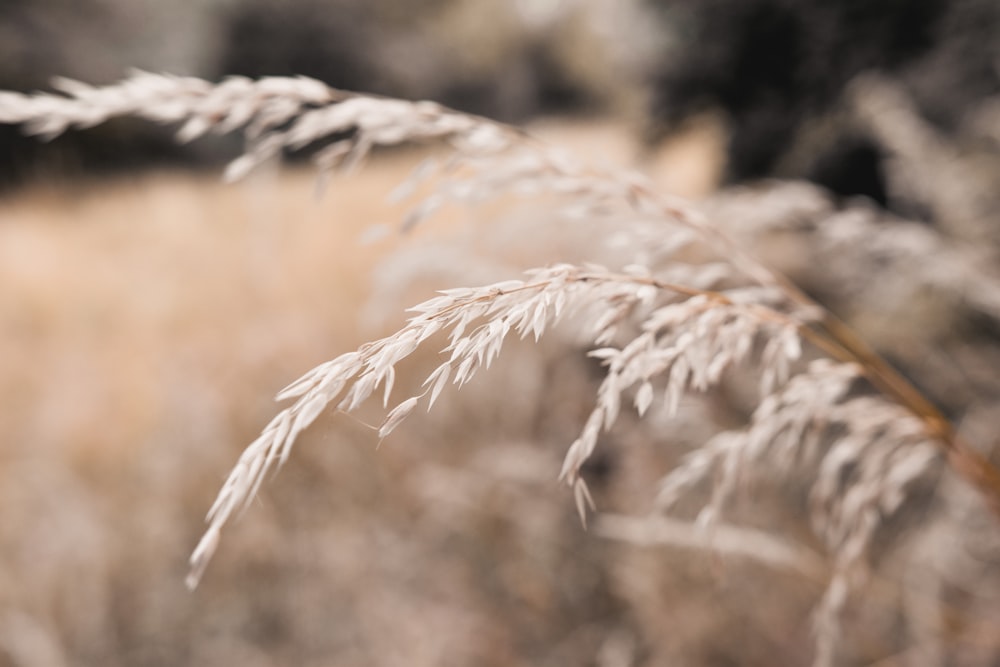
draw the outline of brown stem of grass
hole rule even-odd
[[[908,409],[923,421],[928,431],[943,448],[952,469],[981,493],[993,513],[1000,519],[1000,470],[967,442],[959,436],[954,427],[935,405],[894,368],[873,350],[851,328],[825,310],[820,326],[829,341],[835,343],[838,357],[861,365],[869,379],[876,388]],[[813,333],[806,336],[815,343],[821,334],[812,328],[807,330]],[[825,349],[831,354],[834,350],[826,344]]]
[[[836,359],[859,364],[870,382],[882,393],[902,405],[923,421],[928,431],[942,447],[953,470],[981,494],[992,512],[1000,519],[1000,469],[958,435],[955,428],[934,404],[877,353],[847,325],[819,304],[784,276],[757,262],[720,229],[700,224],[685,209],[658,201],[657,194],[642,186],[634,186],[633,196],[658,203],[665,214],[699,230],[711,241],[723,249],[736,265],[761,284],[779,287],[794,303],[809,309],[818,309],[823,315],[817,326],[799,325],[799,331],[805,338]]]

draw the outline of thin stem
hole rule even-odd
[[[927,429],[943,447],[952,468],[983,495],[992,512],[1000,518],[1000,470],[987,458],[959,436],[955,428],[936,406],[894,368],[873,350],[851,328],[825,310],[821,326],[839,346],[865,369],[867,377],[878,389],[911,411],[923,421]]]
[[[777,287],[794,303],[805,308],[818,310],[823,316],[815,326],[796,322],[800,334],[828,354],[840,360],[859,364],[869,380],[878,390],[910,411],[924,423],[928,432],[942,447],[953,470],[980,492],[993,512],[1000,519],[1000,469],[959,436],[955,428],[939,409],[919,390],[877,353],[846,324],[810,297],[785,276],[761,264],[749,255],[722,230],[700,221],[687,208],[672,205],[644,185],[634,185],[631,193],[634,198],[658,206],[663,213],[695,231],[732,260],[732,264],[761,285]]]

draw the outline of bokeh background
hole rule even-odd
[[[126,119],[44,143],[0,128],[0,665],[583,665],[803,665],[812,658],[810,610],[825,586],[822,568],[808,575],[665,545],[638,545],[582,530],[569,494],[555,483],[563,453],[590,409],[600,374],[566,338],[510,348],[496,369],[396,431],[378,450],[372,419],[325,415],[303,437],[290,461],[226,537],[200,588],[188,593],[182,580],[205,513],[234,460],[275,412],[273,393],[314,365],[393,329],[406,306],[440,288],[509,277],[528,265],[590,256],[595,241],[546,226],[545,212],[520,208],[514,222],[493,228],[470,213],[453,215],[418,237],[363,243],[369,225],[397,221],[406,211],[385,197],[423,157],[410,149],[386,153],[316,197],[314,175],[298,155],[237,185],[221,185],[220,168],[241,146],[225,136],[179,148],[168,129]],[[1000,295],[994,290],[1000,229],[1000,6],[989,0],[840,0],[189,0],[177,3],[125,0],[6,0],[0,4],[0,89],[43,90],[54,75],[112,84],[132,67],[218,79],[227,75],[308,75],[340,87],[442,103],[516,124],[588,158],[644,170],[663,190],[701,200],[709,213],[854,324],[990,453],[1000,424]],[[875,582],[849,609],[843,665],[990,665],[1000,658],[1000,530],[960,488],[932,501],[937,511],[885,551]],[[603,510],[640,515],[650,509],[659,477],[684,453],[746,411],[732,396],[712,396],[686,404],[681,422],[623,420],[587,473]],[[756,490],[741,519],[820,553],[799,496]],[[921,272],[943,246],[975,277],[958,285]],[[418,358],[400,384],[414,387],[431,360]]]

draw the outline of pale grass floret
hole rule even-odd
[[[609,370],[598,390],[597,404],[588,419],[580,438],[571,445],[561,475],[572,481],[577,480],[582,466],[595,449],[599,434],[613,425],[619,416],[622,394],[626,389],[639,385],[633,401],[641,417],[648,410],[655,397],[654,381],[661,376],[666,379],[663,400],[668,413],[675,414],[682,394],[689,388],[703,392],[720,381],[725,370],[744,359],[758,337],[768,338],[762,358],[762,388],[767,391],[774,380],[787,375],[789,363],[798,359],[801,351],[795,324],[757,304],[741,305],[724,299],[725,294],[699,295],[654,310],[641,325],[641,333],[620,349],[609,347],[593,350],[589,355],[600,359]],[[607,326],[598,326],[597,343],[609,338],[608,331],[615,322],[609,322]]]
[[[209,512],[210,527],[194,552],[188,584],[195,587],[217,546],[222,528],[235,512],[248,506],[271,467],[284,463],[298,434],[312,423],[327,406],[333,404],[338,411],[353,412],[380,389],[383,406],[389,404],[397,365],[439,332],[447,334],[449,343],[441,352],[447,358],[426,377],[423,393],[403,400],[388,413],[379,429],[380,439],[390,434],[423,400],[430,409],[448,382],[460,387],[496,359],[508,334],[538,340],[552,325],[572,317],[590,323],[595,341],[602,342],[631,309],[644,306],[653,308],[642,324],[644,333],[620,350],[606,346],[591,353],[609,365],[609,372],[598,393],[598,403],[566,457],[561,476],[573,489],[582,517],[587,503],[592,503],[580,470],[595,448],[598,435],[612,427],[619,415],[623,392],[639,383],[636,406],[642,414],[653,399],[653,380],[665,376],[664,402],[673,411],[682,392],[689,387],[702,390],[719,381],[725,368],[744,359],[755,337],[778,327],[772,339],[782,341],[782,362],[772,352],[770,361],[782,368],[800,353],[793,327],[778,312],[725,301],[725,293],[690,296],[647,276],[611,272],[596,266],[559,265],[531,271],[525,280],[513,280],[477,288],[453,289],[410,309],[417,314],[398,332],[320,365],[278,393],[278,400],[297,399],[270,422],[260,437],[245,450]],[[685,300],[654,307],[657,302],[676,300],[679,296]]]
[[[724,431],[700,448],[664,479],[658,499],[659,507],[666,512],[707,480],[712,480],[712,497],[700,512],[696,523],[713,532],[728,503],[749,476],[765,474],[787,482],[809,470],[814,478],[810,491],[811,517],[815,533],[823,539],[833,557],[832,579],[817,610],[817,665],[831,664],[839,632],[837,620],[845,605],[853,582],[865,578],[868,551],[880,524],[897,512],[915,486],[934,480],[941,469],[941,452],[931,441],[921,420],[880,396],[851,396],[864,370],[855,364],[838,364],[822,358],[811,363],[806,371],[791,379],[781,390],[763,399],[745,431]]]

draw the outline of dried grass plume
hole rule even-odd
[[[338,140],[314,154],[321,175],[337,167],[354,168],[375,148],[430,140],[447,144],[450,154],[421,168],[413,182],[436,178],[435,193],[416,204],[401,228],[410,229],[449,202],[476,205],[510,194],[545,197],[556,215],[584,224],[611,221],[629,256],[612,267],[596,263],[544,265],[500,283],[451,289],[410,309],[412,316],[400,330],[319,365],[280,392],[277,399],[290,402],[243,452],[208,513],[209,527],[191,557],[188,586],[196,586],[217,548],[225,525],[254,498],[267,474],[287,459],[299,434],[329,407],[349,413],[376,396],[386,409],[378,437],[385,438],[418,408],[432,408],[446,384],[461,386],[496,360],[510,337],[536,340],[558,328],[573,331],[605,369],[593,406],[565,457],[560,479],[572,488],[582,518],[593,504],[582,470],[602,434],[613,427],[624,410],[675,412],[684,393],[707,391],[738,366],[751,366],[757,376],[758,405],[745,428],[718,434],[686,458],[663,482],[658,502],[665,513],[706,485],[712,489],[688,529],[665,523],[642,540],[668,534],[690,545],[694,535],[717,535],[704,544],[757,553],[761,560],[814,573],[821,570],[813,555],[728,528],[722,518],[746,478],[761,470],[791,478],[808,478],[813,529],[831,553],[832,573],[817,615],[817,665],[832,664],[840,610],[863,576],[868,551],[881,525],[907,502],[910,491],[937,474],[944,460],[995,509],[1000,509],[1000,474],[974,448],[962,441],[937,409],[846,326],[782,276],[759,262],[689,203],[659,194],[639,174],[590,167],[518,130],[428,102],[412,102],[347,93],[306,78],[229,79],[221,83],[136,72],[118,85],[98,88],[63,79],[54,83],[60,94],[0,93],[0,122],[21,124],[27,132],[46,138],[125,114],[178,125],[178,141],[191,141],[208,132],[243,132],[246,147],[225,172],[234,180],[285,150],[300,148],[333,136]],[[393,391],[398,364],[416,351],[441,339],[447,341],[418,394],[398,397]],[[603,521],[600,531],[627,538],[640,534],[628,523]]]

